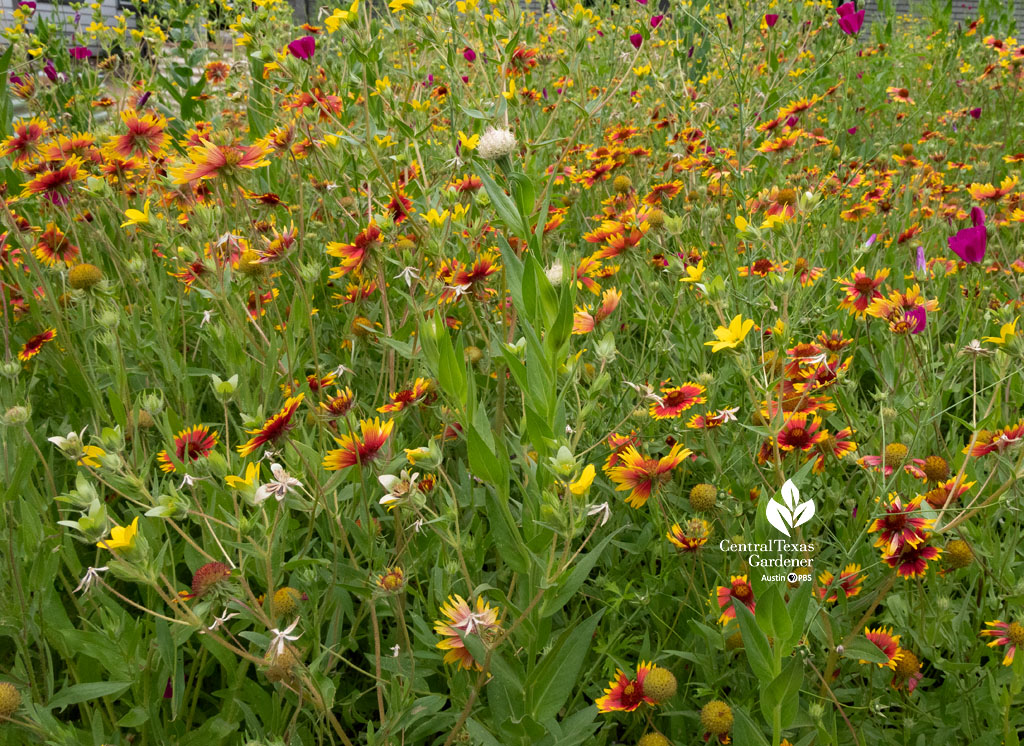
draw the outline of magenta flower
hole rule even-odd
[[[661,15],[655,15],[651,17],[650,24],[652,29],[656,29],[662,22],[665,16]]]
[[[466,47],[463,51],[463,56],[466,61],[470,63],[474,62],[477,56],[474,50],[470,47]]]
[[[926,262],[926,258],[925,251],[923,246],[919,245],[916,251],[916,264],[918,271],[924,272],[927,266]]]
[[[92,51],[86,47],[77,46],[69,48],[69,52],[72,59],[79,60],[83,60],[92,57],[93,55]]]
[[[290,53],[299,60],[306,60],[311,58],[315,52],[316,46],[315,40],[313,36],[303,36],[288,43],[287,47]]]
[[[853,135],[855,134],[858,128],[855,126],[848,129],[848,134]]]
[[[26,8],[33,13],[37,8],[37,4],[32,0],[21,0],[18,4],[19,8]]]
[[[766,24],[769,28],[773,28],[776,24],[779,18],[779,14],[765,14],[764,19]]]
[[[980,107],[977,107],[970,109],[968,113],[972,118],[976,120],[980,118],[982,111]]]
[[[630,36],[629,39],[630,42],[635,49],[639,50],[643,42],[643,36],[639,33],[635,33]]]
[[[855,35],[859,33],[863,24],[865,16],[865,10],[856,11],[856,5],[852,2],[846,2],[835,9],[839,17],[839,26],[842,31],[849,35]]]
[[[905,318],[914,321],[915,325],[909,332],[913,334],[919,334],[923,332],[927,323],[927,315],[924,306],[915,306],[905,311]]]
[[[986,220],[985,214],[982,208],[976,206],[971,208],[970,217],[973,226],[984,225]]]
[[[47,59],[43,69],[44,73],[49,80],[54,83],[58,82],[58,74],[52,60]]]
[[[951,250],[964,261],[968,263],[980,263],[985,256],[987,245],[987,229],[983,223],[962,229],[948,239],[948,243]]]
[[[648,1],[649,0],[635,0],[640,4],[646,6]]]

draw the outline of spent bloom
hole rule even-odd
[[[496,160],[500,158],[510,156],[516,149],[518,144],[515,136],[510,130],[490,127],[481,135],[477,150],[478,155],[485,160]]]

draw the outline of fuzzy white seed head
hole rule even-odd
[[[494,160],[509,155],[517,149],[517,141],[515,135],[507,129],[497,129],[492,127],[487,129],[480,138],[477,150],[479,157],[488,160]]]

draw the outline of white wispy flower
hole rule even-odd
[[[268,650],[275,658],[284,652],[287,642],[291,642],[300,638],[302,634],[296,635],[291,634],[295,629],[299,622],[300,618],[298,616],[290,625],[283,630],[276,629],[276,628],[269,630],[273,636],[269,646]]]
[[[79,584],[74,590],[75,594],[80,591],[87,592],[100,580],[99,573],[108,571],[109,567],[105,566],[103,567],[89,567]]]
[[[259,504],[272,496],[280,503],[291,491],[293,487],[303,487],[302,483],[290,475],[280,464],[272,463],[270,467],[274,478],[271,482],[261,485],[256,491],[253,497],[254,503]]]
[[[610,517],[610,507],[609,503],[605,502],[600,504],[592,506],[588,509],[587,514],[589,516],[600,515],[600,525],[605,525]]]

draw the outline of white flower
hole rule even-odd
[[[346,374],[354,372],[349,368],[343,364],[339,364],[332,372],[335,377],[339,377]]]
[[[287,643],[299,639],[301,635],[291,635],[299,621],[298,616],[286,629],[280,630],[275,628],[270,630],[273,636],[268,651],[274,657],[280,656],[284,651]]]
[[[282,501],[286,495],[290,493],[293,487],[303,487],[302,483],[298,480],[291,477],[287,471],[279,464],[273,462],[270,467],[273,474],[274,480],[266,484],[261,485],[256,491],[253,497],[254,503],[259,504],[271,496],[275,497],[278,502]]]
[[[517,149],[517,141],[515,135],[509,130],[490,127],[482,134],[476,151],[479,156],[486,160],[495,160],[502,157],[508,156]]]
[[[201,328],[210,322],[213,314],[213,310],[204,310],[203,315],[200,325]]]
[[[236,612],[230,614],[226,608],[221,616],[215,618],[213,623],[204,630],[200,630],[199,633],[202,634],[209,631],[214,631],[231,619],[240,615]]]
[[[727,422],[737,421],[736,413],[740,410],[738,406],[733,408],[719,409],[716,416],[721,419],[722,423]]]
[[[547,278],[552,285],[556,286],[560,285],[563,280],[564,274],[564,269],[561,262],[556,262],[544,272]]]
[[[408,287],[411,287],[412,282],[418,279],[420,274],[418,269],[411,266],[406,266],[399,274],[395,276],[395,280],[400,278],[404,280]]]
[[[68,433],[67,437],[57,436],[49,437],[47,440],[57,446],[63,453],[70,455],[80,454],[82,450],[82,440],[81,436],[85,433],[87,426],[82,428],[81,435],[77,433],[73,431]]]
[[[600,525],[605,525],[610,517],[610,507],[609,503],[605,502],[600,504],[592,506],[588,509],[587,514],[589,516],[600,515]]]
[[[402,470],[400,476],[387,474],[379,476],[378,480],[388,493],[383,497],[379,501],[381,505],[389,506],[396,503],[415,490],[416,482],[420,473],[414,473],[410,476],[406,470]]]
[[[102,567],[89,567],[79,584],[74,590],[75,593],[82,591],[87,592],[91,589],[93,585],[100,581],[99,573],[107,571],[109,568],[106,566]]]
[[[393,657],[398,657],[400,653],[401,647],[400,649],[400,645],[396,644],[391,648],[393,655]]]

